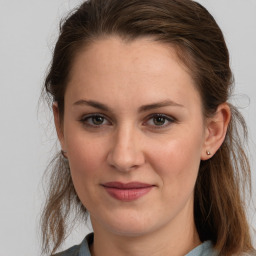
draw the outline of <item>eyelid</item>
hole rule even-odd
[[[153,113],[146,117],[145,121],[143,121],[142,125],[151,127],[153,129],[162,129],[167,127],[173,124],[178,122],[177,119],[172,116],[166,114],[160,113]],[[85,126],[93,128],[103,128],[103,126],[108,126],[113,124],[109,117],[108,118],[105,114],[99,113],[89,113],[91,114],[86,114],[82,116],[79,120],[79,122],[80,122]],[[164,117],[167,122],[167,124],[161,125],[153,125],[147,124],[152,118],[156,118],[157,117]],[[88,123],[87,120],[96,116],[97,118],[98,116],[104,118],[104,122],[105,121],[109,122],[106,124],[102,124],[96,125]]]
[[[144,125],[151,119],[157,117],[161,117],[165,118],[168,122],[169,123],[160,126],[154,125],[149,125],[153,128],[151,129],[159,129],[163,128],[162,129],[167,127],[174,123],[177,123],[177,119],[169,115],[168,115],[161,113],[155,113],[151,114],[147,117],[145,122],[143,122],[143,126]]]
[[[91,113],[89,114],[84,115],[78,120],[84,125],[89,127],[98,128],[102,128],[100,127],[105,126],[106,124],[97,125],[90,124],[87,122],[85,121],[88,120],[90,118],[97,117],[101,117],[105,119],[103,120],[106,120],[109,124],[106,125],[108,125],[112,123],[107,116],[101,113]]]

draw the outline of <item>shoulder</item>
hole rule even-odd
[[[206,241],[204,242],[200,245],[195,248],[186,255],[187,256],[217,256],[218,254],[214,249],[213,245],[211,241]]]
[[[55,256],[79,256],[79,250],[80,252],[81,243],[80,245],[76,245],[62,252],[60,252],[56,254],[53,255]]]
[[[54,256],[91,256],[89,248],[90,244],[92,244],[93,240],[93,233],[89,234],[84,238],[84,239],[81,244],[73,246],[70,248],[66,250],[53,255]]]

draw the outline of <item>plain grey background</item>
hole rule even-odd
[[[1,172],[0,187],[0,255],[10,256],[15,255],[24,256],[40,254],[39,223],[40,212],[43,202],[43,192],[41,184],[42,175],[49,159],[56,149],[56,138],[50,113],[46,106],[41,106],[37,114],[37,107],[40,91],[51,56],[51,52],[57,37],[59,20],[73,8],[79,4],[82,0],[0,0],[0,168]],[[236,90],[232,100],[243,109],[241,109],[248,123],[253,177],[253,198],[256,194],[256,120],[256,66],[255,62],[256,56],[256,0],[199,0],[213,15],[223,30],[231,55],[231,64],[236,82]],[[82,226],[75,230],[65,243],[64,247],[68,247],[75,243],[79,243],[88,231],[86,227]],[[249,213],[251,226],[256,228],[256,216],[251,209]]]

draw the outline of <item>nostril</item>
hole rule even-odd
[[[131,153],[124,152],[118,151],[120,152],[110,152],[107,160],[109,165],[113,168],[120,171],[130,171],[136,169],[143,164],[144,161],[142,160],[143,158],[142,156],[138,156],[143,153],[135,153],[137,152]]]
[[[130,127],[124,125],[118,129],[113,139],[113,143],[110,148],[107,159],[109,165],[117,170],[122,171],[130,171],[138,168],[144,163],[144,159],[143,150],[138,143],[139,139],[137,136],[138,134]]]

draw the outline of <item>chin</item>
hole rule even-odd
[[[139,226],[134,227],[128,226],[130,227],[124,227],[112,228],[111,232],[119,236],[132,237],[137,237],[145,235],[151,231],[147,226],[147,228],[141,227],[137,227]]]
[[[115,220],[111,221],[108,222],[108,229],[113,233],[117,235],[131,237],[136,237],[141,236],[154,231],[154,230],[158,228],[149,220],[143,216],[137,218],[133,216],[120,218],[116,217]]]

